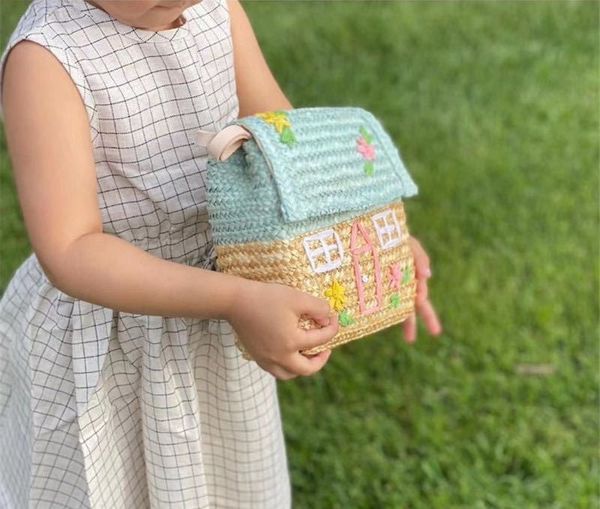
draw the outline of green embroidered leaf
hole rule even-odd
[[[391,307],[395,309],[399,307],[400,305],[400,298],[398,294],[396,293],[395,293],[390,296],[390,303]]]
[[[413,269],[409,266],[408,266],[404,269],[403,273],[403,277],[402,282],[404,284],[409,282],[411,278],[412,270]]]
[[[355,321],[347,310],[344,310],[340,313],[339,318],[339,322],[341,326],[346,327],[351,325],[355,323]]]
[[[373,137],[365,128],[361,126],[359,129],[359,132],[368,143],[372,143],[373,139]]]
[[[280,136],[280,141],[285,144],[289,146],[290,146],[296,143],[296,139],[291,129],[286,127],[287,128],[284,128]]]
[[[366,161],[364,165],[364,171],[367,176],[371,176],[373,175],[375,170],[374,165],[372,161]]]

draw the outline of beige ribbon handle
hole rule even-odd
[[[209,154],[216,160],[223,161],[229,158],[244,142],[252,137],[251,133],[247,130],[239,125],[234,124],[224,128],[217,132],[202,130],[198,130],[196,134],[196,140],[198,144],[207,148]]]

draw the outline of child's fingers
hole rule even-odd
[[[315,328],[302,331],[302,339],[299,350],[304,350],[319,346],[325,343],[335,336],[339,330],[339,324],[337,315],[333,314],[328,324],[320,328]]]
[[[411,343],[415,341],[417,336],[416,318],[415,314],[413,314],[403,322],[403,329],[405,340],[406,342]]]
[[[425,279],[431,277],[431,272],[430,261],[429,257],[419,241],[415,238],[411,236],[409,240],[413,254],[413,256],[415,263],[415,271],[417,279]]]
[[[324,299],[315,297],[307,293],[301,292],[302,297],[299,300],[299,307],[298,311],[302,314],[307,315],[318,323],[329,323],[329,316],[331,312],[330,306],[328,301]]]
[[[279,380],[287,381],[297,377],[298,375],[289,371],[281,366],[273,366],[269,372]]]
[[[338,316],[335,313],[330,311],[330,314],[326,317],[322,317],[314,319],[315,322],[322,327],[329,325],[332,321],[332,320]]]
[[[416,295],[415,300],[417,307],[426,301],[428,297],[428,287],[426,279],[417,279]]]
[[[289,380],[301,376],[309,376],[320,370],[329,358],[332,350],[325,350],[313,355],[307,355],[297,352],[291,356],[285,364],[272,364],[267,369],[263,367],[279,380]]]
[[[429,333],[433,335],[440,335],[443,329],[440,321],[434,308],[429,300],[426,299],[417,305],[417,310],[419,315],[423,321]],[[414,342],[417,337],[417,323],[416,316],[414,313],[402,323],[405,340],[410,343]]]
[[[320,370],[328,360],[332,350],[325,350],[315,355],[309,356],[302,354],[299,352],[295,355],[289,365],[285,365],[285,369],[302,376],[309,376]]]
[[[429,300],[426,300],[418,306],[418,311],[428,331],[433,335],[437,335],[441,334],[442,330],[441,322],[440,321],[435,310]]]

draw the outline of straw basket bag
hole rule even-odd
[[[231,122],[219,132],[198,131],[197,142],[209,150],[207,195],[209,218],[216,250],[218,270],[250,279],[285,284],[329,301],[339,318],[340,330],[328,343],[302,352],[311,355],[365,336],[403,321],[413,313],[416,287],[414,261],[408,242],[409,235],[402,199],[417,194],[417,188],[407,171],[393,142],[378,120],[365,109],[353,107],[315,107],[267,112],[241,118]],[[252,359],[238,339],[237,345],[246,359]],[[304,318],[299,325],[306,328],[317,325]]]

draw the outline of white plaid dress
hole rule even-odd
[[[234,343],[231,326],[225,321],[152,316],[123,312],[73,298],[51,285],[34,254],[30,255],[14,273],[0,301],[0,508],[50,507],[55,508],[288,508],[291,504],[291,488],[275,378],[251,361],[244,360]],[[207,220],[205,193],[206,151],[195,145],[193,133],[199,128],[216,130],[238,116],[229,15],[226,0],[205,0],[184,11],[185,25],[158,33],[129,27],[83,0],[34,0],[13,32],[1,62],[15,43],[26,38],[47,47],[67,70],[79,90],[89,117],[96,164],[98,195],[104,230],[166,260],[214,269],[214,252]]]

